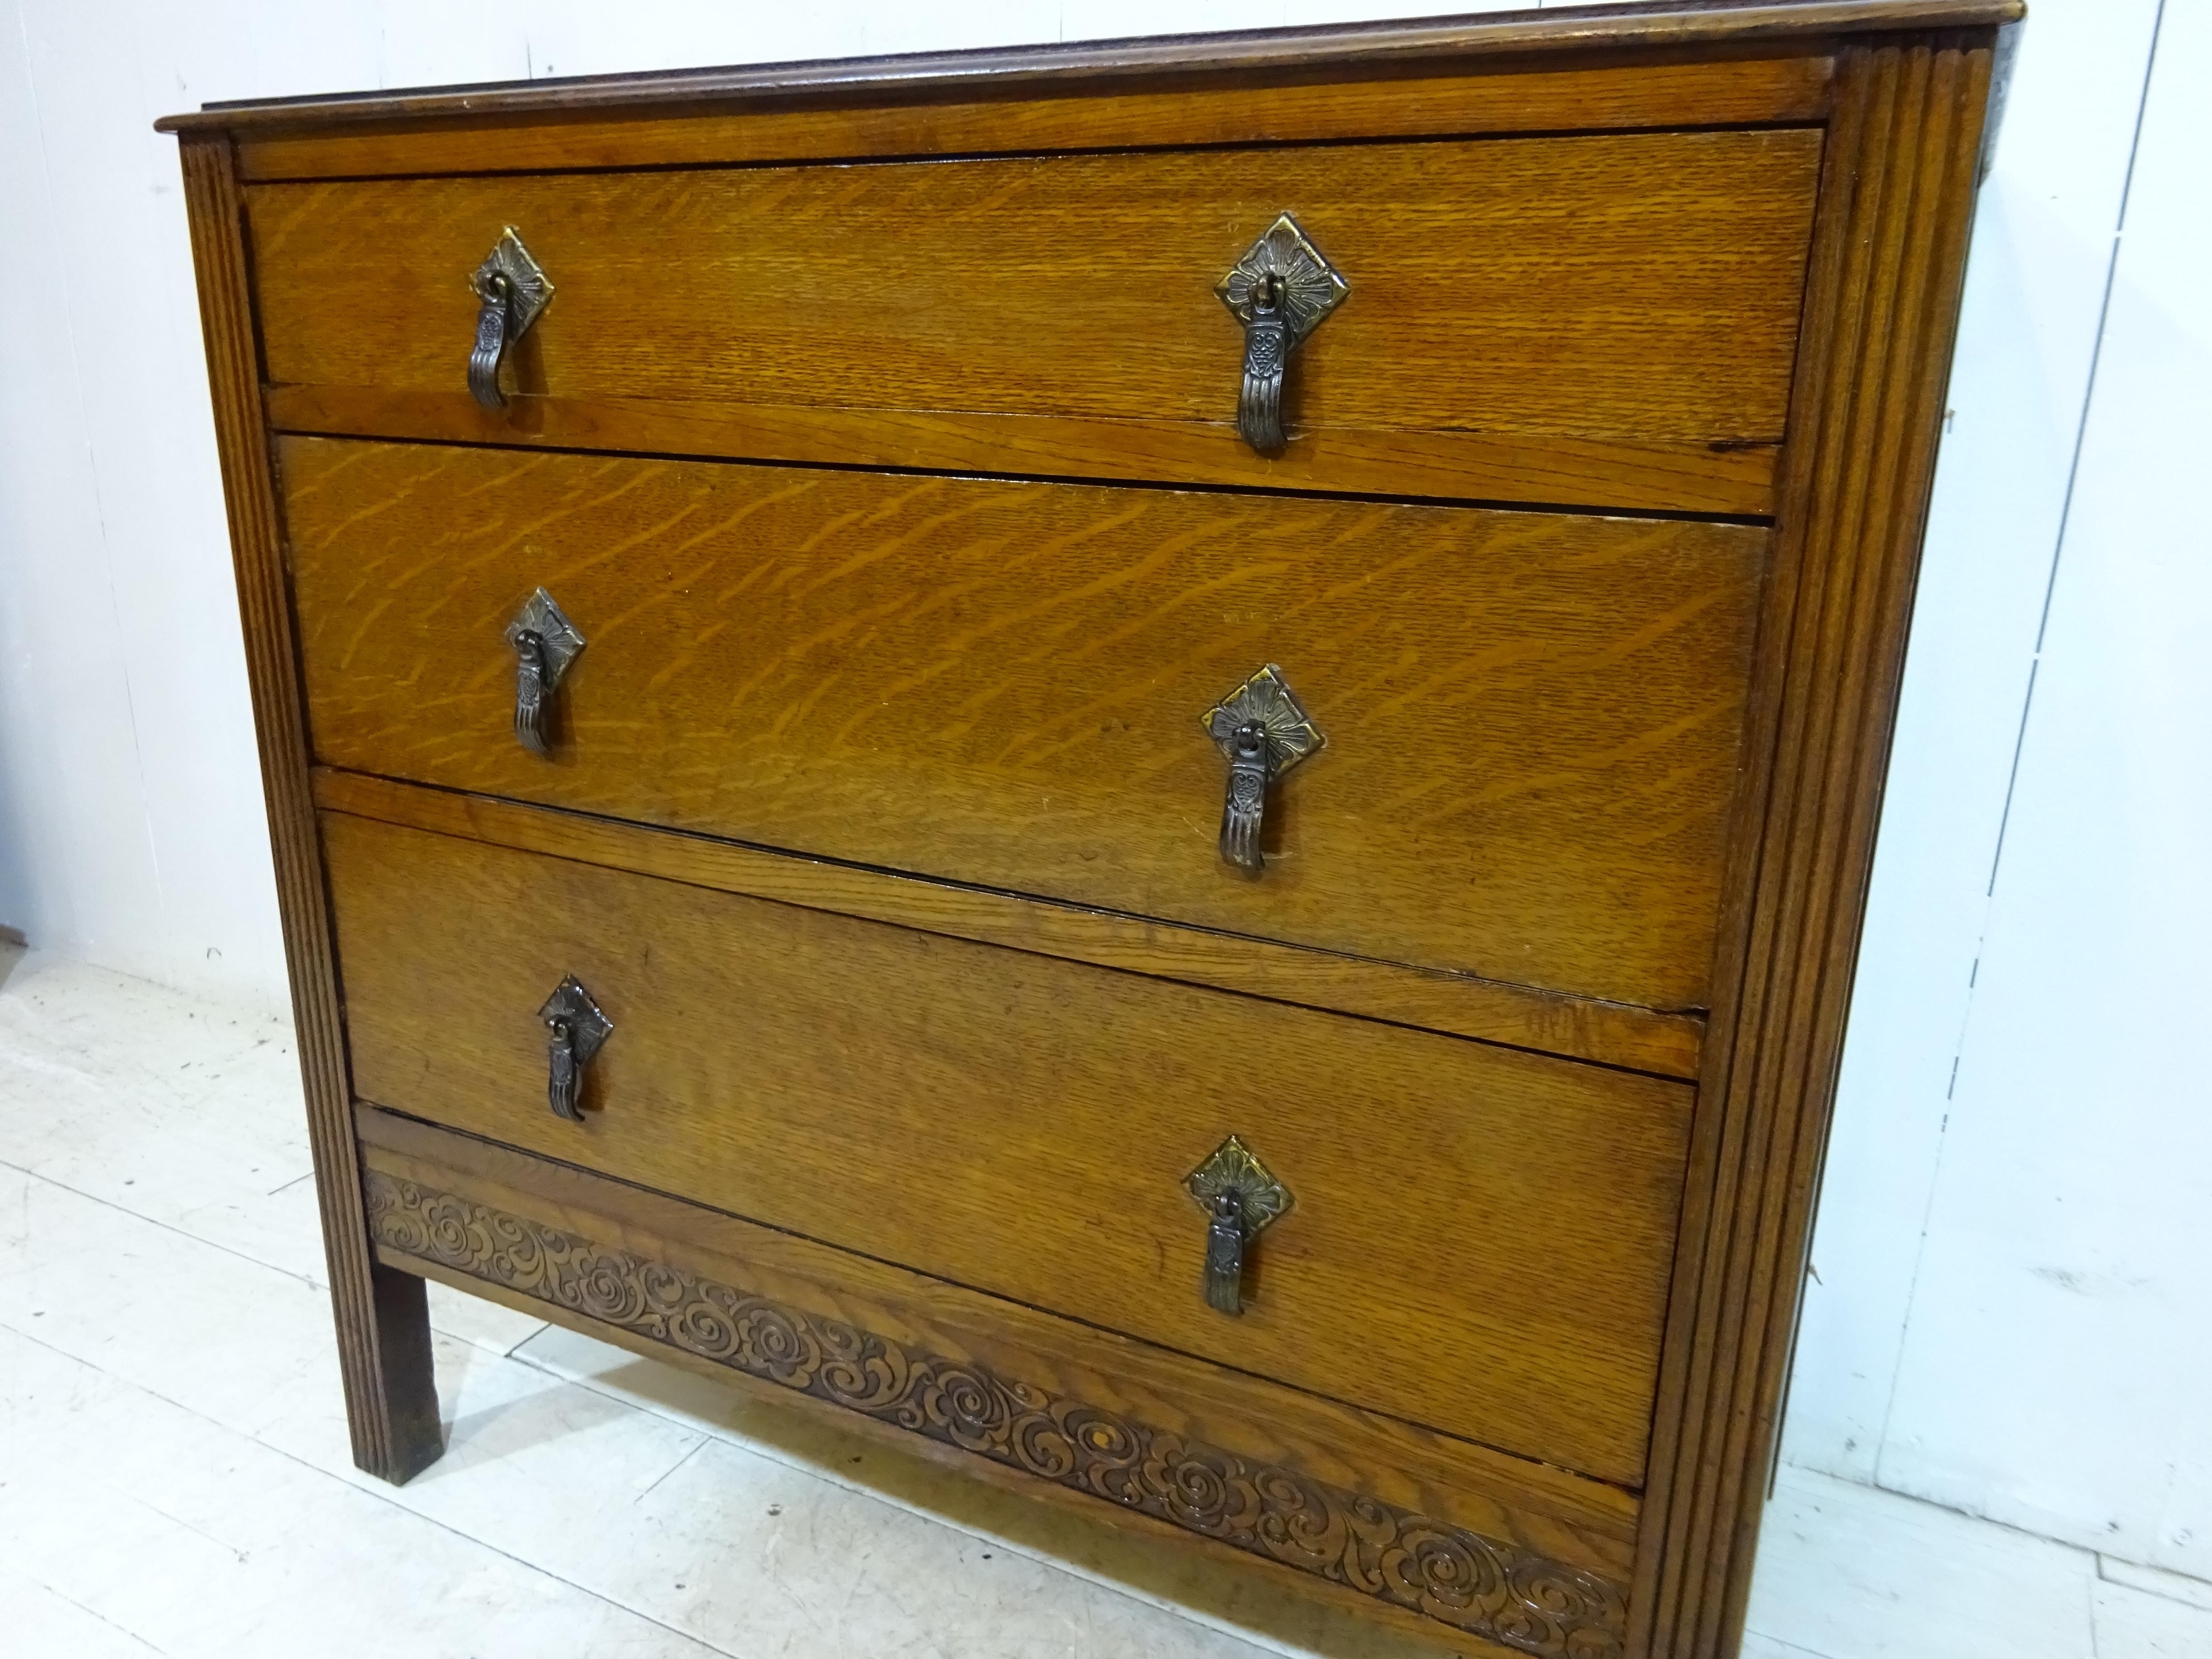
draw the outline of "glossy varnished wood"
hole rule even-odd
[[[1637,63],[1664,62],[1668,51],[1715,55],[1783,43],[1801,52],[1874,33],[1945,28],[1994,28],[2023,16],[2021,0],[1646,0],[1646,3],[1570,6],[1486,15],[892,56],[218,103],[156,122],[161,131],[209,130],[250,137],[276,131],[479,118],[516,122],[546,113],[612,112],[722,102],[758,112],[784,99],[890,104],[907,96],[993,94],[1010,100],[1115,91],[1116,82],[1140,79],[1180,88],[1225,74],[1255,81],[1279,75],[1327,73],[1347,81],[1433,65],[1473,74],[1512,72],[1547,59],[1571,64],[1602,53],[1630,53]]]
[[[1480,77],[1409,73],[1351,82],[1321,69],[1270,83],[1247,70],[1171,89],[1158,86],[1015,101],[1002,95],[918,95],[909,101],[772,104],[734,112],[726,106],[678,107],[647,113],[549,109],[532,118],[462,116],[262,132],[240,143],[240,173],[251,180],[845,159],[901,155],[1230,144],[1596,129],[1808,123],[1826,116],[1832,62],[1824,55],[1796,55],[1580,68]]]
[[[241,204],[228,141],[214,135],[185,139],[181,160],[244,639],[316,1182],[354,1458],[362,1469],[399,1483],[435,1459],[442,1449],[426,1307],[421,1280],[377,1264],[369,1253],[347,1086],[344,1046],[308,773],[307,746],[267,438],[262,423]]]
[[[1640,1480],[1690,1103],[1682,1085],[539,857],[329,814],[324,819],[357,1093],[365,1099],[1510,1451],[1620,1482]],[[1205,1217],[1180,1183],[1230,1133],[1242,1134],[1297,1197],[1261,1243],[1246,1314],[1224,1317],[1199,1295]],[[565,1123],[547,1110],[541,1002],[567,973],[579,975],[617,1028],[593,1065],[587,1123]]]
[[[1666,1010],[1704,1005],[1765,533],[1750,527],[1082,487],[288,440],[281,449],[315,753],[331,765],[637,819],[1347,953]],[[1277,788],[1268,869],[1256,880],[1224,864],[1216,846],[1225,764],[1199,720],[1212,702],[1266,663],[1279,663],[1329,742]],[[560,688],[562,732],[551,763],[512,737],[514,661],[501,629],[534,586],[547,586],[590,642]]]
[[[1654,1284],[1670,1285],[1657,1355],[1584,1356],[1574,1346],[1620,1316],[1612,1290],[1583,1297],[1592,1319],[1533,1327],[1547,1345],[1506,1378],[1505,1411],[1529,1416],[1540,1387],[1566,1432],[1630,1446],[1626,1376],[1651,1402],[1636,1459],[1583,1458],[1619,1479],[1649,1480],[1641,1504],[1606,1489],[1311,1389],[1265,1381],[1199,1351],[1151,1346],[1093,1330],[1082,1354],[1066,1344],[1066,1320],[420,1125],[404,1158],[474,1200],[627,1253],[638,1273],[659,1262],[753,1272],[762,1239],[817,1254],[782,1261],[825,1313],[866,1310],[1072,1397],[1085,1366],[1108,1407],[1198,1435],[1197,1423],[1238,1454],[1316,1471],[1397,1509],[1437,1513],[1490,1535],[1551,1540],[1550,1553],[1620,1585],[1636,1534],[1620,1628],[1589,1632],[1575,1659],[1726,1659],[1737,1647],[1848,990],[1996,30],[2021,15],[2015,0],[1784,0],[1784,3],[1552,8],[1537,14],[277,102],[210,111],[163,125],[202,136],[185,147],[191,216],[356,1456],[400,1479],[436,1450],[418,1272],[507,1294],[438,1261],[364,1248],[363,1161],[343,1131],[345,1060],[307,777],[264,419],[287,431],[1238,488],[1289,484],[1400,498],[1434,497],[1584,507],[1618,505],[1762,519],[1776,524],[1747,687],[1711,966],[1699,974],[1712,1033],[1695,1057],[1626,1059],[1616,1044],[1663,1042],[1672,1028],[1632,1010],[1007,894],[905,878],[569,812],[324,771],[316,786],[329,805],[530,851],[484,852],[575,883],[617,882],[750,920],[748,936],[840,941],[768,966],[801,989],[888,957],[855,958],[848,940],[878,935],[900,941],[905,974],[915,958],[1024,964],[1006,979],[935,973],[957,1031],[1005,1031],[1016,981],[1102,986],[1169,1012],[1122,1023],[1136,1036],[1174,1038],[1139,1082],[1218,1063],[1187,1029],[1195,1008],[1232,1008],[1240,1030],[1272,1022],[1317,1023],[1406,1053],[1446,1053],[1584,1075],[1565,1061],[1325,1015],[1286,1002],[1522,1044],[1540,1006],[1570,1022],[1533,1043],[1677,1076],[1699,1068],[1699,1104],[1671,1156],[1687,1159],[1668,1200],[1672,1271],[1662,1260]],[[843,285],[824,301],[770,283],[765,334],[757,308],[726,335],[761,360],[769,392],[738,373],[739,355],[716,357],[720,380],[696,392],[672,347],[633,362],[579,393],[552,384],[583,361],[568,329],[595,302],[562,295],[520,357],[511,416],[495,419],[458,390],[470,313],[459,280],[507,213],[464,235],[442,224],[453,269],[369,286],[345,377],[275,380],[256,398],[254,286],[313,257],[311,238],[271,261],[258,222],[250,273],[241,233],[240,168],[253,178],[330,180],[275,186],[265,198],[320,203],[343,173],[499,172],[504,176],[413,181],[481,195],[568,185],[529,172],[695,166],[688,177],[806,179],[842,219],[803,228],[858,248],[891,209],[831,181],[915,173],[911,161],[967,154],[1003,158],[935,169],[1246,166],[1289,156],[1316,168],[1341,155],[1482,154],[1486,165],[1530,135],[1606,126],[1611,144],[1680,143],[1686,136],[1807,145],[1797,256],[1810,272],[1780,343],[1750,379],[1765,386],[1764,423],[1674,421],[1683,410],[1742,410],[1746,362],[1688,283],[1676,339],[1705,339],[1664,376],[1675,402],[1640,401],[1632,381],[1595,385],[1615,324],[1559,337],[1570,355],[1555,363],[1502,328],[1511,383],[1483,388],[1505,422],[1468,418],[1437,393],[1461,349],[1374,356],[1379,337],[1426,318],[1355,269],[1353,301],[1316,337],[1290,455],[1273,463],[1243,453],[1227,428],[1236,331],[1203,289],[1251,229],[1215,223],[1188,312],[1159,362],[1126,343],[1153,335],[1119,328],[1096,406],[1051,401],[1066,354],[1060,313],[1013,316],[1026,355],[994,356],[1007,335],[967,348],[956,374],[919,351],[947,337],[933,325],[872,335],[852,319],[882,300],[833,257],[814,260]],[[1435,1148],[1399,1132],[1404,1105],[1437,1109],[1437,1073],[1405,1077],[1387,1111],[1300,1131],[1285,1143],[1322,1156],[1332,1195]],[[386,897],[370,908],[390,1006],[413,1006],[409,969],[474,960],[416,885],[387,870]],[[1499,1333],[1473,1311],[1433,1298],[1413,1334],[1442,1374],[1396,1380],[1401,1389],[1455,1389],[1459,1410],[1488,1410],[1489,1349]],[[977,1132],[955,1115],[914,1117],[937,1138],[924,1164],[974,1195],[965,1162],[943,1155],[945,1130],[1024,1148],[1060,1102],[1056,1077],[988,1103]],[[1544,1227],[1595,1206],[1607,1224],[1643,1213],[1565,1165],[1526,1202]],[[1304,1582],[1408,1633],[1419,1629],[1446,1651],[1492,1655],[1486,1639],[1310,1576]],[[1431,405],[1409,424],[1341,420],[1346,399],[1387,384],[1401,360]],[[1718,174],[1685,262],[1728,254],[1738,179]],[[504,960],[541,944],[512,884],[477,932]],[[392,313],[435,304],[436,380],[407,366],[416,344],[374,332]],[[426,1016],[379,1061],[416,1087],[432,1079],[423,1056],[452,1049]],[[527,1067],[537,1098],[538,1030],[527,1021],[465,1065]],[[484,1020],[502,968],[435,981],[467,1018]],[[712,1364],[562,1304],[532,1308],[683,1363]],[[773,305],[797,294],[810,320],[847,308],[822,362]],[[381,1180],[395,1168],[394,1119],[368,1111],[366,1167]],[[1352,338],[1389,373],[1354,380],[1328,349],[1367,304]],[[1655,291],[1632,260],[1588,277],[1608,299]],[[1519,1310],[1557,1264],[1528,1264],[1490,1305]],[[630,975],[635,906],[605,909],[620,936],[605,961]],[[1420,1206],[1440,1200],[1422,1187],[1407,1212],[1447,1249],[1465,1237]],[[1442,1261],[1443,1290],[1466,1295],[1496,1263]],[[969,236],[966,224],[944,267],[956,276],[969,247],[1019,253],[1031,245]],[[392,223],[345,233],[362,259],[395,240]],[[1422,205],[1365,191],[1405,235]],[[1304,1362],[1354,1364],[1349,1344],[1316,1339]],[[1255,1285],[1273,1318],[1292,1281],[1269,1268]],[[1194,196],[1211,211],[1247,207],[1243,184]],[[852,1061],[834,1035],[809,1052],[832,1074]],[[793,1136],[825,1145],[835,1124],[799,1112]],[[770,1021],[770,1052],[798,1067],[788,1024]],[[1140,221],[1108,192],[1079,198],[1119,222]],[[716,1121],[767,1109],[716,1095]],[[1576,415],[1556,421],[1544,399],[1574,389]],[[1511,252],[1525,200],[1490,240]],[[413,955],[403,936],[427,919],[433,948]],[[1571,1274],[1596,1266],[1606,1245],[1568,1257]],[[883,157],[871,167],[757,166]],[[1325,218],[1308,223],[1332,255],[1341,254]],[[652,173],[590,172],[593,188]],[[773,261],[732,266],[758,288]],[[966,396],[971,360],[994,397]],[[362,836],[407,835],[344,816]],[[1170,382],[1164,412],[1133,407]],[[731,952],[731,973],[763,971],[751,956]],[[708,297],[728,307],[741,285],[713,286]],[[1686,1091],[1620,1073],[1679,1102]],[[614,1051],[645,1028],[633,1011]],[[901,1432],[852,1414],[857,1432]],[[1538,1440],[1558,1438],[1558,1424],[1538,1424]],[[532,532],[516,525],[510,539],[527,548]]]
[[[1614,1488],[1062,1319],[468,1137],[364,1106],[360,1120],[365,1167],[653,1258],[817,1317],[835,1319],[909,1351],[942,1355],[1132,1419],[1499,1539],[1625,1586],[1636,1531],[1638,1499]],[[683,1364],[694,1357],[664,1342],[640,1342],[635,1327],[599,1320],[592,1333]],[[416,1255],[404,1263],[483,1295],[498,1286]],[[574,1324],[575,1312],[531,1297],[525,1310]],[[926,1455],[942,1452],[928,1443],[894,1431],[893,1442]],[[788,1389],[769,1389],[769,1397],[804,1408],[814,1403]],[[1126,1509],[1078,1501],[1109,1520],[1128,1517]],[[867,1422],[839,1412],[835,1421],[864,1428]]]
[[[716,170],[269,185],[248,189],[266,367],[278,423],[307,429],[733,454],[763,459],[1066,473],[1757,514],[1771,506],[1821,141],[1806,129]],[[1298,352],[1285,404],[1292,442],[1277,459],[1255,453],[1233,431],[1241,334],[1210,288],[1285,208],[1347,276],[1352,294]],[[517,348],[510,409],[487,414],[468,397],[464,372],[477,307],[466,277],[510,222],[554,280],[556,298]]]
[[[1849,998],[1950,356],[1991,67],[1985,36],[1870,46],[1845,57],[1797,405],[1803,412],[1782,510],[1782,554],[1764,630],[1763,697],[1736,863],[1682,1232],[1631,1651],[1666,1659],[1734,1652],[1740,1641],[1778,1421]]]
[[[331,810],[651,876],[1222,989],[1691,1080],[1698,1077],[1703,1019],[1280,944],[749,847],[719,838],[655,831],[592,816],[322,768],[314,774],[316,803]]]
[[[1226,422],[1195,444],[1191,423],[957,410],[872,410],[618,398],[515,398],[498,417],[443,391],[290,385],[266,391],[272,423],[289,432],[576,450],[623,449],[665,455],[756,457],[804,464],[1073,478],[1139,479],[1172,484],[1305,485],[1283,470],[1291,463],[1346,491],[1436,499],[1455,497],[1638,507],[1654,501],[1673,501],[1683,511],[1757,514],[1769,504],[1775,448],[1768,443],[1701,450],[1547,434],[1329,431],[1295,436],[1295,453],[1273,458],[1236,450]]]

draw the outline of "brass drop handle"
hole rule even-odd
[[[558,1016],[548,1022],[550,1042],[548,1097],[551,1110],[557,1115],[573,1121],[580,1121],[581,1065],[576,1054],[575,1027],[571,1020]]]
[[[551,754],[547,729],[545,672],[546,662],[544,638],[534,629],[518,629],[513,642],[518,657],[517,687],[513,726],[516,736],[525,747],[543,757]]]
[[[1284,679],[1280,668],[1270,663],[1201,715],[1201,723],[1229,763],[1218,839],[1220,857],[1233,867],[1255,874],[1264,870],[1262,839],[1270,784],[1323,745],[1325,740]]]
[[[1208,1216],[1201,1283],[1203,1297],[1209,1307],[1225,1315],[1240,1316],[1243,1310],[1243,1284],[1252,1242],[1291,1206],[1292,1195],[1233,1133],[1184,1179],[1185,1189]]]
[[[468,362],[468,386],[472,396],[481,406],[495,412],[504,410],[507,401],[499,382],[499,373],[514,322],[513,284],[503,271],[494,270],[477,286],[481,302],[472,351]]]
[[[1239,433],[1255,450],[1269,453],[1284,448],[1286,440],[1281,420],[1282,386],[1287,363],[1293,344],[1283,302],[1282,278],[1270,272],[1254,285],[1249,314],[1244,320],[1244,349],[1237,417]]]
[[[1240,1197],[1233,1191],[1224,1191],[1215,1195],[1213,1217],[1208,1225],[1203,1276],[1203,1291],[1206,1304],[1215,1310],[1234,1316],[1241,1315],[1246,1239]]]
[[[1217,294],[1243,327],[1244,341],[1237,415],[1238,433],[1253,449],[1270,455],[1287,444],[1282,417],[1284,383],[1290,358],[1316,326],[1348,295],[1348,283],[1322,254],[1291,216],[1285,212],[1243,255],[1216,287]]]
[[[1229,762],[1226,788],[1219,832],[1219,848],[1222,858],[1233,866],[1255,872],[1264,868],[1261,838],[1271,765],[1266,729],[1255,720],[1236,726],[1226,745]]]
[[[508,625],[505,635],[517,659],[513,729],[518,741],[533,754],[550,758],[554,744],[554,694],[570,665],[586,647],[585,638],[543,587],[537,589]]]
[[[586,1067],[612,1032],[612,1024],[574,975],[567,975],[538,1013],[548,1033],[548,1103],[554,1115],[573,1122],[585,1121],[581,1110]]]
[[[505,410],[507,401],[500,384],[501,368],[507,350],[529,328],[552,297],[553,286],[510,225],[470,280],[480,303],[474,340],[468,363],[467,381],[471,396],[483,408],[496,413]]]

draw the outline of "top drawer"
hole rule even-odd
[[[285,429],[1065,476],[1121,477],[1749,514],[1767,513],[1787,398],[1821,140],[1817,130],[1786,129],[805,167],[263,185],[247,190],[272,419]],[[1241,254],[1286,210],[1342,275],[1350,294],[1293,355],[1285,388],[1286,449],[1263,456],[1237,435],[1241,327],[1212,290]],[[483,410],[465,389],[477,304],[469,276],[511,224],[555,285],[553,300],[508,355],[507,410]]]

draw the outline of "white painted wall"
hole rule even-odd
[[[2212,566],[2186,500],[2212,436],[2202,172],[2212,148],[2212,3],[2200,0],[2042,0],[2024,36],[2013,97],[1979,216],[1941,466],[1785,1439],[1790,1459],[2131,1559],[2212,1577],[2212,1292],[2206,1279],[2212,1121],[2192,1050],[2212,982],[2198,939],[2212,928],[2203,830],[2212,787]]]
[[[2036,0],[1995,169],[1983,199],[1942,465],[1785,1445],[1791,1458],[2131,1557],[2212,1577],[2212,1298],[2203,1279],[2212,1129],[2185,1044],[2212,982],[2196,941],[2209,933],[2206,553],[2185,529],[2183,494],[2212,443],[2203,279],[2210,252],[2189,210],[2209,149],[2200,88],[2212,83],[2212,0]],[[1419,6],[1305,0],[853,0],[810,8],[644,0],[463,8],[438,0],[0,0],[0,918],[46,945],[216,996],[281,1006],[283,979],[173,144],[149,131],[154,116],[208,99],[1418,14]]]
[[[2045,0],[2023,33],[1993,164],[1981,194],[1905,684],[1833,1132],[1789,1423],[1788,1455],[1830,1474],[1872,1481],[1880,1461],[1960,1051],[2039,635],[2066,514],[2159,9],[2158,0]]]
[[[2212,3],[2166,0],[2071,495],[2034,663],[2033,687],[1935,1179],[1875,1472],[1881,1483],[2122,1556],[2212,1577],[2212,1099],[2204,1083],[2212,884],[2212,546],[2195,492],[2212,447],[2212,327],[2204,306],[2212,258],[2204,165],[2212,155]],[[1884,1108],[1855,1097],[1861,1132],[1881,1123]]]

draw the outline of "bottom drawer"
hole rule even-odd
[[[1628,1486],[1642,1480],[1692,1091],[1682,1085],[327,813],[323,820],[356,1095],[366,1100],[1215,1361]],[[1207,1226],[1183,1179],[1231,1133],[1243,1139],[1292,1194],[1292,1205],[1257,1241],[1240,1317],[1209,1308],[1199,1289]],[[614,1030],[589,1066],[582,1123],[550,1112],[542,1003],[568,974],[586,986]]]
[[[363,1106],[356,1113],[370,1238],[386,1266],[452,1285],[805,1413],[851,1434],[1109,1522],[1199,1548],[1225,1565],[1287,1567],[1274,1584],[1414,1637],[1386,1650],[1448,1659],[1623,1659],[1642,1503],[1620,1488],[1416,1427],[452,1131]],[[1095,1532],[1079,1542],[1055,1528],[1053,1547],[1125,1582],[1157,1581],[1164,1563]],[[1377,1653],[1372,1633],[1297,1618],[1300,1645],[1333,1653]],[[896,1462],[848,1458],[809,1436],[814,1451],[880,1490],[913,1490]],[[1194,1583],[1181,1563],[1167,1570],[1184,1591]]]

